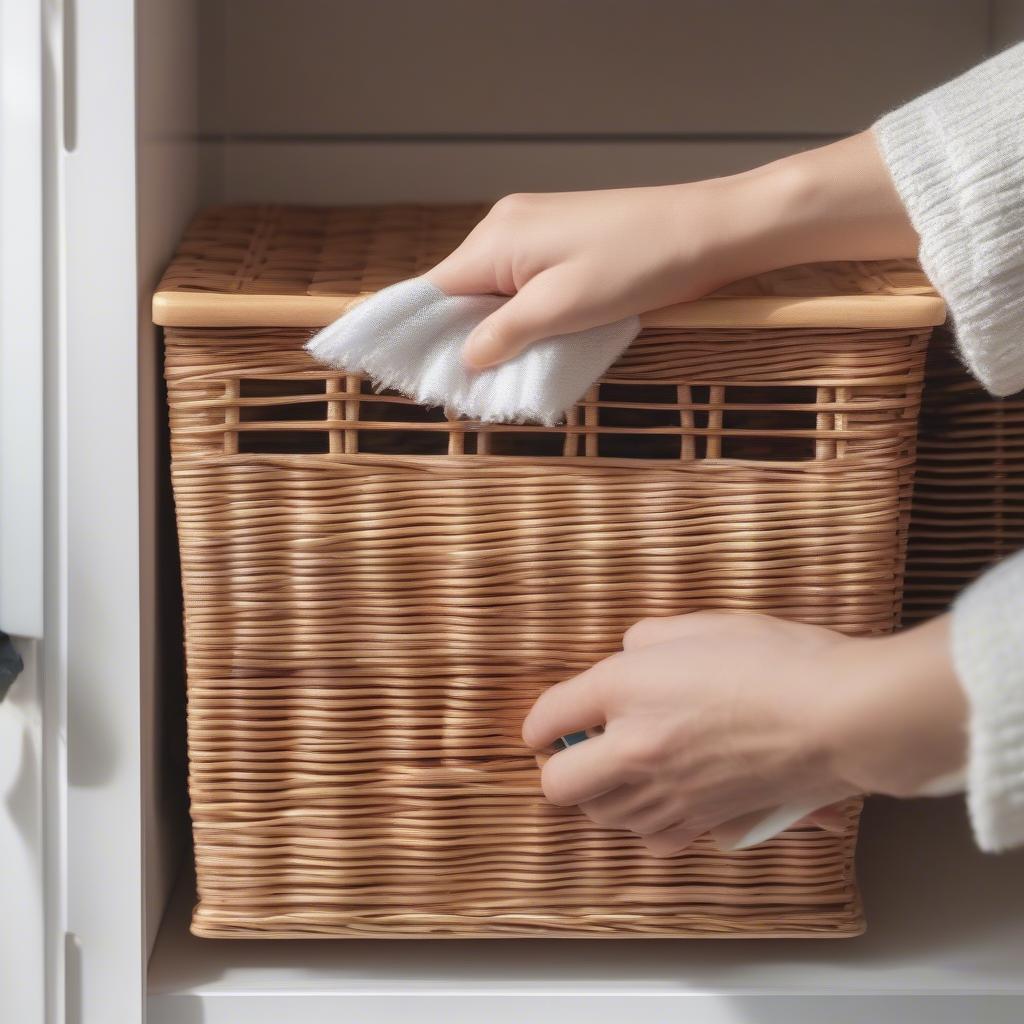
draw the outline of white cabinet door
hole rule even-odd
[[[0,630],[9,634],[25,668],[5,695],[0,694],[0,955],[0,1019],[42,1024],[45,1012],[44,866],[42,689],[39,668],[40,639],[43,632],[42,235],[42,112],[41,29],[39,0],[0,0]]]
[[[62,312],[53,343],[59,348],[63,385],[47,415],[59,412],[62,451],[57,500],[63,523],[64,566],[57,584],[65,607],[61,639],[66,676],[66,840],[67,1024],[138,1024],[142,1020],[145,968],[142,849],[140,590],[138,350],[139,316],[136,216],[136,0],[64,0],[63,57],[61,130],[56,133],[59,210],[53,261],[60,266]]]
[[[135,211],[135,0],[0,0],[0,563],[0,628],[13,636],[26,668],[0,707],[0,1020],[29,1024],[141,1024],[146,953],[142,939],[141,799],[139,775],[139,663],[137,295]]]
[[[43,576],[42,569],[42,281],[42,86],[39,0],[0,0],[0,275],[0,628],[15,636],[42,637]]]

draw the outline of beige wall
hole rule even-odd
[[[379,0],[371,4],[332,0],[204,0],[200,121],[206,144],[210,190],[232,200],[269,199],[318,202],[494,197],[506,191],[591,187],[695,178],[742,168],[865,127],[881,112],[970,66],[1024,33],[1024,4],[1019,0],[636,0]]]

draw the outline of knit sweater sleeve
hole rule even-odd
[[[1022,42],[879,119],[873,127],[879,147],[919,237],[921,267],[947,302],[962,356],[972,372],[994,394],[1004,396],[1024,389],[1024,46]]]
[[[1024,388],[1024,44],[1019,44],[879,119],[873,127],[875,139],[920,239],[920,265],[947,302],[963,361],[990,392],[1003,397]],[[952,613],[952,658],[968,702],[967,804],[975,838],[981,848],[992,852],[1024,844],[1024,555],[1022,551],[985,574],[957,598]]]

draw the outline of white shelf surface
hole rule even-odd
[[[970,837],[962,798],[905,802],[872,797],[865,811],[857,861],[869,928],[863,937],[834,940],[383,940],[237,941],[197,939],[186,931],[194,893],[187,875],[179,884],[162,925],[148,971],[148,1024],[318,1024],[342,1021],[388,1024],[412,1017],[418,1024],[475,1022],[621,1022],[630,1009],[655,1023],[686,1013],[687,1024],[797,1024],[828,1019],[829,1024],[897,1021],[901,1024],[1011,1024],[1024,1020],[1024,852],[996,856],[979,852]]]

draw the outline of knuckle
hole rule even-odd
[[[757,630],[762,630],[775,627],[778,620],[773,617],[757,611],[743,610],[730,613],[731,624],[738,629]]]
[[[640,814],[634,814],[625,818],[619,823],[620,827],[641,836],[647,835],[657,831],[656,825],[652,825],[651,817]]]
[[[557,757],[553,757],[543,767],[541,773],[541,788],[547,800],[554,805],[565,807],[571,806],[575,803],[569,796],[568,786],[563,774],[557,763]]]
[[[566,313],[573,311],[586,311],[593,303],[593,286],[590,280],[576,268],[569,266],[560,266],[558,270],[539,280],[538,293]],[[567,325],[564,329],[569,329]]]
[[[656,753],[652,748],[652,743],[649,737],[634,730],[630,730],[619,735],[616,740],[617,753],[624,767],[632,774],[641,776],[648,775],[656,765],[657,761]]]
[[[521,736],[526,745],[535,748],[540,747],[539,740],[550,716],[550,705],[553,700],[552,693],[558,683],[539,694],[528,712],[523,719],[521,725]]]
[[[672,756],[677,741],[675,730],[663,721],[650,725],[644,738],[644,743],[649,768],[659,768],[666,760]]]
[[[679,851],[677,846],[663,839],[644,838],[643,842],[649,853],[653,856],[659,858],[666,858],[672,856]]]
[[[607,711],[611,706],[618,690],[619,666],[615,660],[622,655],[613,654],[591,669],[571,681],[580,697],[596,704]]]
[[[696,839],[696,834],[688,830],[680,830],[660,835],[649,835],[643,837],[644,845],[653,856],[661,858],[673,856],[685,850]]]
[[[615,813],[603,808],[584,805],[581,805],[581,809],[592,822],[602,827],[618,827],[620,824]]]
[[[643,836],[650,836],[672,826],[680,820],[678,814],[670,814],[662,808],[635,815],[627,827],[632,831]]]
[[[716,610],[702,610],[691,613],[691,621],[699,627],[703,629],[710,629],[736,619],[736,613]]]
[[[656,618],[647,617],[634,622],[623,634],[622,647],[626,650],[640,646],[644,646],[655,629]]]
[[[489,216],[497,219],[520,215],[528,206],[530,201],[529,194],[516,192],[504,195],[495,202],[489,212]]]
[[[696,813],[684,813],[680,819],[685,826],[689,835],[689,841],[709,831],[721,819],[713,815]]]

